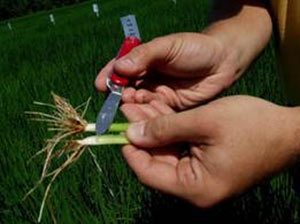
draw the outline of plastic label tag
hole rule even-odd
[[[129,15],[124,17],[123,18],[122,16],[121,21],[123,28],[125,36],[126,37],[136,37],[141,40],[139,31],[135,16],[136,15]]]

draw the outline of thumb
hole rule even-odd
[[[147,121],[135,123],[130,124],[126,134],[129,140],[134,144],[138,146],[147,148],[164,146],[175,143],[182,142],[201,143],[205,143],[208,139],[212,137],[214,128],[214,122],[205,114],[199,110],[191,110],[180,113],[163,116]]]
[[[148,69],[150,67],[156,64],[156,63],[163,64],[168,61],[168,57],[170,56],[170,53],[174,47],[175,38],[171,36],[166,36],[168,37],[163,37],[157,38],[145,44],[143,44],[135,48],[126,55],[121,58],[115,62],[114,67],[114,71],[118,73],[123,75],[128,76],[138,77],[143,75]]]

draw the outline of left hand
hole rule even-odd
[[[114,59],[103,68],[96,79],[95,84],[99,91],[107,91],[106,80],[112,71],[132,79],[134,81],[132,87],[125,88],[122,95],[122,99],[124,103],[148,103],[153,100],[160,100],[172,107],[178,110],[182,110],[196,106],[214,97],[233,84],[233,82],[239,78],[244,68],[243,69],[238,66],[238,59],[234,49],[223,45],[217,38],[206,34],[196,33],[179,33],[157,38],[135,48],[129,53],[118,60]]]

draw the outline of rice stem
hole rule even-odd
[[[129,126],[129,124],[127,123],[115,123],[111,124],[111,125],[108,131],[109,132],[114,132],[118,133],[122,132],[126,132]],[[84,131],[87,132],[96,132],[96,124],[94,123],[90,123],[88,124],[87,124]]]
[[[77,143],[81,145],[88,146],[107,145],[120,145],[129,144],[129,142],[127,138],[123,135],[104,135],[100,136],[91,136],[86,138],[82,140],[77,140]]]

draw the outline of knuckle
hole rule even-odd
[[[149,183],[149,179],[145,174],[137,173],[135,174],[137,174],[137,178],[139,182],[145,185],[149,185],[147,186],[151,185]]]
[[[155,37],[154,40],[153,38],[151,42],[157,44],[165,43],[166,42],[166,38],[168,37]]]
[[[215,109],[218,107],[213,107],[210,105],[206,105],[208,106],[204,106],[199,110],[198,110],[194,112],[198,115],[192,116],[194,117],[193,124],[191,124],[195,127],[205,127],[206,132],[205,133],[206,135],[211,137],[214,136],[221,134],[223,127],[222,116],[220,116],[220,112]]]
[[[230,188],[231,190],[230,184],[227,184],[226,182],[214,179],[206,179],[206,181],[202,181],[195,185],[191,187],[187,188],[188,189],[193,189],[188,191],[191,193],[186,197],[188,201],[189,201],[193,204],[203,209],[208,209],[212,207],[213,207],[226,199],[231,195],[230,192]]]
[[[100,80],[99,81],[99,77],[98,75],[94,81],[94,86],[98,87]]]
[[[162,37],[158,37],[154,39],[150,42],[148,47],[150,48],[152,47],[160,50],[158,51],[162,53],[156,56],[161,57],[157,59],[168,61],[171,60],[174,55],[174,51],[176,51],[177,41],[178,43],[178,38],[174,35],[167,35],[169,36]]]
[[[159,141],[159,140],[163,140],[166,134],[170,129],[171,126],[169,118],[166,116],[163,117],[159,119],[157,119],[151,124],[152,134],[153,138]]]
[[[176,41],[181,40],[184,38],[184,34],[183,33],[180,33],[176,34],[171,34],[166,36],[158,37],[154,38],[151,42],[161,46],[168,46],[173,45]]]
[[[144,44],[139,46],[131,50],[130,55],[135,58],[137,59],[145,57],[147,53],[147,46],[148,45]]]

